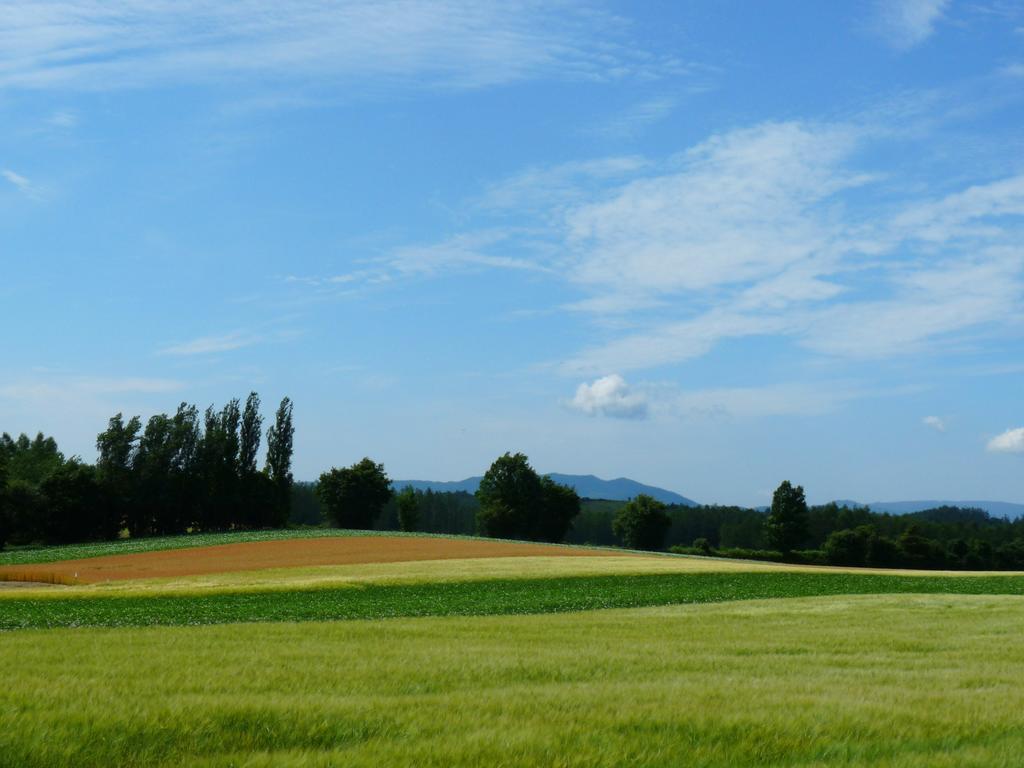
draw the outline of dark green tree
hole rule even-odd
[[[555,482],[545,475],[540,479],[541,491],[541,502],[538,515],[535,520],[531,539],[556,543],[563,541],[571,528],[574,520],[581,512],[581,501],[575,489]]]
[[[54,438],[44,436],[40,431],[33,440],[23,433],[15,440],[6,432],[0,438],[0,453],[5,454],[9,481],[20,481],[35,487],[48,475],[66,461]]]
[[[67,543],[116,538],[121,525],[116,510],[105,487],[99,480],[96,468],[72,459],[47,476],[40,486],[40,493],[44,501],[46,512],[44,536],[48,542]]]
[[[269,523],[276,526],[284,525],[289,518],[293,478],[291,470],[294,431],[293,424],[293,407],[290,399],[286,396],[281,402],[275,416],[275,423],[268,429],[267,436],[268,445],[265,472],[271,481],[274,489],[273,518]]]
[[[859,526],[854,529],[845,529],[832,532],[825,541],[823,548],[826,558],[830,563],[838,565],[857,566],[865,565],[868,561],[869,554],[872,550],[873,539],[877,538],[876,532],[869,526]]]
[[[533,531],[533,519],[542,505],[542,490],[540,478],[530,465],[527,457],[521,453],[506,453],[494,461],[483,477],[476,493],[480,506],[477,517],[478,530],[483,535],[502,538],[530,538]]]
[[[808,535],[808,511],[803,488],[799,486],[794,486],[788,481],[783,481],[773,494],[772,505],[765,521],[765,530],[769,545],[786,554],[791,552],[804,544]]]
[[[396,497],[396,502],[399,524],[401,531],[411,532],[419,529],[420,523],[419,498],[412,486],[406,486]]]
[[[97,465],[98,479],[105,488],[121,524],[125,525],[130,514],[136,492],[133,466],[141,428],[141,420],[137,415],[125,422],[122,414],[118,413],[110,419],[106,430],[97,436],[96,445],[98,454]]]
[[[241,417],[239,459],[239,474],[244,477],[254,475],[257,471],[257,462],[261,439],[262,424],[263,420],[260,414],[260,398],[256,392],[251,392],[248,397]]]
[[[372,529],[383,507],[392,496],[391,484],[382,464],[377,464],[367,457],[348,468],[334,468],[320,475],[317,492],[334,527],[365,530]]]
[[[10,536],[12,527],[12,522],[9,505],[6,460],[6,455],[0,452],[0,551],[4,548]]]
[[[175,451],[172,442],[173,420],[165,414],[156,414],[149,419],[139,441],[133,462],[133,472],[135,479],[135,491],[124,522],[132,538],[157,533],[172,533],[177,531],[171,475]]]
[[[667,505],[646,494],[639,494],[636,498],[628,502],[615,516],[612,523],[613,532],[622,542],[625,547],[632,549],[657,550],[663,547],[666,534],[671,525],[671,519],[667,512]]]

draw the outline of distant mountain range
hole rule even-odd
[[[574,475],[551,473],[548,476],[557,483],[573,487],[580,496],[584,498],[614,500],[628,500],[642,493],[668,504],[696,506],[697,502],[671,491],[643,484],[627,478],[619,478],[612,480],[605,480],[592,475]],[[399,489],[409,486],[422,491],[429,489],[435,492],[456,492],[461,491],[472,493],[476,491],[482,478],[477,476],[458,481],[395,480],[392,487]]]
[[[964,500],[960,501],[940,500],[923,500],[917,501],[876,502],[861,506],[867,506],[874,512],[887,512],[893,514],[906,514],[944,506],[953,506],[963,508],[975,508],[984,510],[994,517],[1006,517],[1012,519],[1024,516],[1024,504],[996,501]],[[851,505],[855,502],[844,502]]]

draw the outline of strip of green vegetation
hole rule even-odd
[[[198,625],[236,622],[374,619],[396,617],[528,614],[755,599],[834,595],[905,593],[1024,595],[1024,576],[960,577],[920,577],[838,573],[746,573],[742,572],[495,580],[470,582],[352,586],[341,588],[180,596],[90,596],[8,599],[0,603],[0,629],[95,626]]]

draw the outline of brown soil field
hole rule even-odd
[[[477,558],[540,556],[593,557],[622,555],[621,551],[560,547],[542,544],[418,537],[376,536],[354,536],[350,537],[303,539],[240,543],[89,558],[28,565],[0,567],[0,580],[34,581],[69,584],[86,584],[121,580],[174,577],[291,567]]]

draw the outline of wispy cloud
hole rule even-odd
[[[643,394],[632,391],[624,379],[615,373],[598,379],[591,383],[580,383],[569,406],[590,416],[604,416],[634,419],[646,417],[647,411],[647,399]]]
[[[893,47],[900,50],[906,50],[920,44],[932,35],[937,24],[943,17],[950,4],[950,0],[877,0],[876,5],[874,27],[877,33]]]
[[[928,345],[973,328],[1013,327],[1024,318],[1024,250],[1018,245],[1024,206],[1024,175],[982,183],[935,199],[912,200],[871,216],[847,214],[841,204],[847,195],[881,183],[876,176],[851,167],[850,157],[874,135],[853,125],[768,124],[714,137],[684,154],[677,169],[644,175],[596,201],[573,206],[565,215],[565,245],[576,256],[568,277],[596,297],[573,306],[604,314],[613,311],[624,314],[651,306],[652,298],[668,308],[627,336],[590,347],[561,366],[571,374],[654,367],[703,355],[724,339],[761,335],[788,336],[812,351],[854,359],[869,359],[922,351]]]
[[[547,4],[523,0],[504,3],[481,3],[470,0],[304,0],[286,5],[260,0],[229,3],[194,0],[171,4],[157,0],[112,0],[98,5],[90,0],[69,0],[58,4],[34,0],[4,4],[4,23],[0,32],[0,85],[8,88],[109,90],[167,83],[215,83],[253,77],[270,84],[302,78],[400,82],[456,88],[480,87],[544,75],[587,80],[647,79],[687,71],[685,62],[640,51],[625,35],[625,24],[615,16],[568,3]]]
[[[263,342],[268,338],[264,335],[238,331],[221,335],[199,337],[188,341],[170,344],[162,347],[157,354],[173,356],[183,356],[204,355],[231,351],[255,345]]]
[[[502,230],[488,230],[458,235],[436,244],[421,246],[408,246],[395,249],[383,261],[388,271],[400,276],[432,274],[453,269],[490,268],[536,271],[546,271],[545,267],[529,259],[495,252],[496,248],[509,241],[509,234]]]
[[[596,126],[591,133],[610,138],[630,138],[636,136],[649,127],[665,119],[677,108],[679,101],[675,96],[664,96],[638,102]]]
[[[929,416],[925,416],[922,420],[922,424],[938,432],[946,432],[946,425],[943,419],[937,416],[931,415]]]
[[[22,193],[31,199],[38,200],[41,196],[39,188],[28,178],[10,169],[4,169],[0,171],[0,177],[1,177],[16,188]]]
[[[609,157],[569,162],[547,167],[532,167],[489,185],[477,203],[478,207],[486,211],[496,212],[511,211],[519,214],[530,211],[554,215],[564,211],[566,206],[587,200],[595,184],[631,178],[649,166],[650,161],[639,155],[622,155]]]
[[[1024,453],[1024,427],[1010,429],[994,437],[988,442],[987,447],[988,451],[996,453],[1010,453],[1015,454]]]

